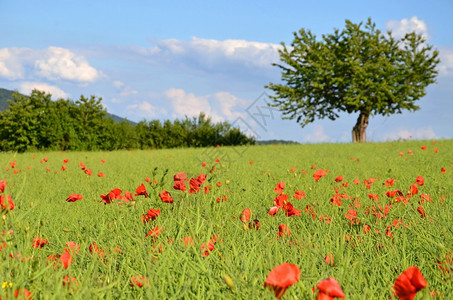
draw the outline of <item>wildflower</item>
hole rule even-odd
[[[44,239],[36,237],[36,238],[33,239],[33,243],[32,247],[35,248],[40,248],[40,249],[44,247],[47,243],[48,245],[48,241]]]
[[[318,180],[322,177],[326,177],[326,174],[324,170],[322,169],[318,169],[320,170],[316,170],[313,176],[313,177],[315,181],[320,181]]]
[[[163,192],[159,194],[159,196],[163,202],[168,203],[173,203],[173,199],[170,193],[164,190],[165,191],[161,191]]]
[[[137,275],[136,276],[132,276],[130,280],[130,286],[132,287],[136,286],[140,288],[141,288],[145,285],[149,285],[149,281],[148,280],[145,276]]]
[[[148,223],[150,220],[154,220],[159,216],[161,212],[160,209],[151,209],[147,211],[147,213],[142,215],[142,220],[144,223]]]
[[[301,272],[298,266],[287,263],[283,263],[272,270],[268,275],[264,284],[264,287],[274,291],[274,294],[277,299],[281,299],[285,293],[288,288],[299,281]]]
[[[4,195],[0,195],[0,211],[7,213],[9,209],[10,210],[13,210],[15,206],[15,205],[10,195],[8,195],[5,197]]]
[[[212,251],[215,247],[214,243],[211,239],[208,243],[207,245],[206,242],[203,242],[201,246],[201,250],[202,254],[200,254],[204,257],[205,257],[209,256],[211,250]]]
[[[424,178],[421,176],[417,176],[416,180],[416,184],[420,185],[418,186],[423,186],[424,184]]]
[[[244,209],[241,213],[241,215],[240,219],[243,223],[247,223],[250,219],[252,213],[251,212],[249,208]]]
[[[334,278],[330,277],[329,278],[318,283],[316,286],[318,290],[318,293],[316,297],[316,300],[332,300],[335,298],[345,298],[345,295],[341,288],[339,284]]]
[[[72,255],[68,252],[65,251],[60,257],[59,259],[64,268],[68,268],[69,266],[72,262]]]
[[[284,188],[285,188],[285,183],[283,182],[278,182],[275,188],[274,189],[275,192],[279,194],[281,194],[282,193]]]
[[[344,177],[341,175],[335,178],[335,182],[339,182],[343,181]]]
[[[149,196],[146,190],[146,186],[145,188],[144,184],[142,184],[138,187],[137,187],[135,196],[142,195],[146,197],[144,198],[148,198]]]
[[[84,199],[83,198],[83,196],[78,194],[74,194],[76,193],[69,195],[66,200],[68,202],[74,202],[80,200]]]
[[[395,281],[393,288],[397,297],[401,300],[413,300],[417,292],[427,286],[426,280],[425,279],[418,268],[414,266],[411,266],[402,273]]]

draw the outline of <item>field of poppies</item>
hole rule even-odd
[[[105,152],[0,153],[0,299],[105,299],[332,299],[336,298],[364,299],[450,299],[453,294],[453,140],[354,144],[286,145]]]

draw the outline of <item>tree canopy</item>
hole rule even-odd
[[[435,81],[437,73],[436,67],[439,62],[438,54],[431,45],[427,45],[423,37],[413,32],[398,40],[393,37],[391,32],[383,33],[377,29],[375,24],[369,18],[366,24],[355,24],[347,19],[344,30],[335,29],[333,34],[322,35],[322,39],[318,40],[309,30],[302,29],[294,33],[294,39],[289,47],[282,43],[283,48],[279,51],[281,63],[272,64],[281,69],[282,84],[269,83],[266,87],[274,92],[272,106],[278,107],[286,119],[295,119],[303,127],[317,119],[328,118],[335,121],[339,116],[339,112],[359,113],[357,122],[352,131],[353,142],[364,142],[366,138],[366,129],[370,116],[377,115],[387,116],[407,110],[414,111],[420,109],[414,102],[426,95],[426,87]]]
[[[102,104],[102,98],[80,96],[80,100],[59,99],[55,101],[51,100],[51,95],[34,89],[29,97],[17,93],[13,94],[8,108],[0,113],[0,151],[16,151],[20,152],[42,150],[100,150],[168,148],[179,147],[202,147],[222,145],[236,145],[255,144],[254,139],[246,136],[238,129],[233,127],[227,122],[214,123],[203,113],[191,119],[187,117],[183,120],[166,121],[162,122],[158,120],[142,121],[134,125],[126,120],[116,124],[112,118],[106,117],[107,113]]]

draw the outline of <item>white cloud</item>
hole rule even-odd
[[[126,86],[123,82],[119,81],[115,81],[112,83],[119,93],[119,96],[124,97],[130,96],[131,95],[135,95],[139,93],[138,91],[133,89],[128,86]]]
[[[103,74],[90,65],[84,56],[77,55],[68,49],[56,47],[50,47],[46,49],[14,48],[6,48],[0,49],[0,76],[11,80],[41,77],[50,80],[59,80],[61,79],[71,81],[88,83],[93,82],[101,78]]]
[[[316,125],[312,133],[305,135],[304,139],[303,137],[304,142],[312,143],[316,143],[331,142],[332,140],[329,136],[324,133],[324,129],[322,125]]]
[[[231,39],[222,41],[211,39],[205,39],[194,37],[189,41],[185,41],[173,39],[161,40],[152,40],[154,46],[147,48],[134,46],[128,49],[136,55],[129,55],[129,59],[135,59],[138,55],[143,63],[143,61],[154,64],[163,64],[167,65],[172,64],[184,68],[190,68],[198,70],[209,70],[210,72],[223,73],[233,71],[237,74],[239,69],[243,70],[245,68],[260,74],[263,69],[270,70],[274,70],[271,64],[279,61],[278,49],[282,48],[280,44],[256,42],[243,40],[235,40]]]
[[[224,121],[233,122],[240,117],[245,119],[246,115],[245,108],[248,102],[227,92],[220,92],[210,95],[211,94],[201,96],[186,92],[182,89],[173,89],[165,90],[164,97],[170,101],[172,108],[173,118],[196,117],[202,112],[212,119],[215,122],[220,122]]]
[[[19,57],[23,54],[21,49],[15,48],[4,48],[0,50],[0,76],[10,80],[23,79],[25,70],[23,66],[19,60]]]
[[[20,84],[20,89],[19,89],[22,94],[29,95],[31,94],[32,90],[37,89],[37,90],[46,92],[51,94],[53,99],[67,98],[70,96],[69,95],[59,88],[45,83],[33,82],[24,82]]]
[[[147,119],[158,117],[162,117],[160,116],[165,115],[168,113],[163,109],[157,108],[148,102],[147,101],[143,101],[143,102],[130,105],[127,106],[127,110],[132,111],[133,111],[134,114]]]
[[[177,89],[173,88],[168,90],[164,92],[165,97],[170,100],[173,110],[173,116],[174,118],[187,116],[190,117],[198,116],[200,112],[203,112],[209,116],[213,117],[212,115],[211,106],[208,101],[207,96],[197,96],[192,93],[187,93],[182,89]]]
[[[56,47],[49,47],[45,52],[45,59],[39,59],[35,61],[35,67],[40,75],[51,80],[60,79],[83,82],[93,82],[100,78],[101,76],[100,72],[93,68],[83,56],[78,56],[69,50],[67,49]]]
[[[412,129],[400,128],[393,132],[392,132],[385,134],[383,139],[384,141],[388,141],[404,139],[436,139],[437,137],[434,131],[431,127],[428,127],[424,128]]]
[[[394,37],[398,39],[404,37],[404,35],[408,33],[415,32],[418,34],[423,36],[425,40],[429,40],[428,30],[425,21],[421,20],[416,16],[414,16],[410,19],[405,18],[399,21],[395,21],[393,20],[386,23],[387,29],[392,31]]]
[[[441,47],[439,50],[439,55],[440,63],[438,68],[439,70],[439,75],[443,76],[447,76],[453,74],[453,48],[449,47],[449,48],[445,47]]]

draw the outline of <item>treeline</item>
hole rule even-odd
[[[221,145],[236,145],[255,144],[254,139],[247,136],[227,122],[214,123],[203,112],[197,117],[180,120],[159,122],[159,120],[143,121],[136,124],[132,124],[126,120],[116,124],[112,118],[106,117],[107,113],[101,103],[102,99],[94,96],[88,98],[81,96],[79,100],[74,101],[67,99],[51,100],[51,95],[34,89],[29,97],[14,92],[8,109],[0,112],[0,151],[16,151],[20,152],[46,150],[107,150],[130,149],[153,149],[183,147],[201,147]]]

